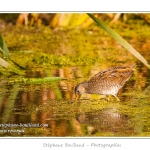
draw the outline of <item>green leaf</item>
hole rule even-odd
[[[150,66],[143,56],[138,52],[124,39],[117,33],[112,29],[101,21],[92,15],[93,14],[88,13],[87,15],[94,20],[97,24],[99,26],[103,29],[118,42],[131,53],[136,57],[144,64],[150,69]]]
[[[17,66],[21,69],[22,69],[26,70],[27,69],[21,66],[10,58],[10,54],[8,49],[6,45],[4,40],[3,39],[1,35],[0,36],[0,50],[3,54],[3,56],[7,57]]]
[[[8,68],[9,64],[9,63],[4,60],[5,59],[0,58],[0,65],[5,68]]]
[[[13,72],[20,75],[21,75],[25,74],[20,70],[12,66],[6,61],[4,59],[0,58],[0,65],[6,69],[8,71]]]
[[[57,77],[46,77],[44,78],[27,78],[29,79],[24,78],[25,83],[24,81],[24,83],[29,84],[41,84],[50,82],[57,81],[62,79],[66,79],[65,78]]]
[[[0,36],[0,47],[4,52],[3,51],[3,56],[8,56],[9,58],[10,54],[9,51],[6,45],[4,40],[3,39],[1,35]]]
[[[46,77],[44,78],[19,78],[11,79],[7,82],[10,83],[15,83],[13,84],[18,83],[33,84],[42,84],[51,82],[58,81],[66,79],[67,78],[57,77]]]

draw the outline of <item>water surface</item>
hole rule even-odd
[[[57,41],[52,37],[54,43],[59,41],[58,50],[60,54],[49,55],[32,51],[16,52],[12,52],[12,58],[15,58],[18,63],[27,67],[25,78],[41,78],[51,76],[64,77],[66,80],[41,84],[28,84],[15,82],[16,75],[11,75],[7,76],[1,75],[0,80],[0,136],[9,136],[14,137],[18,136],[33,137],[57,137],[72,136],[76,137],[80,136],[84,137],[89,136],[109,137],[132,136],[150,136],[150,79],[149,81],[150,73],[149,69],[142,64],[112,39],[105,35],[101,35],[95,31],[96,35],[94,35],[94,31],[86,32],[84,36],[78,31],[76,37],[61,31],[58,35],[63,35],[64,39],[57,38]],[[121,102],[117,102],[115,98],[110,96],[111,101],[107,101],[105,96],[99,95],[95,95],[83,94],[78,102],[75,101],[74,88],[78,83],[89,80],[94,75],[100,71],[113,66],[129,64],[132,64],[136,63],[135,72],[127,82],[123,88],[119,91],[118,96]],[[143,35],[143,40],[139,41],[139,37],[134,39],[134,36],[129,36],[130,43],[142,53],[145,58],[149,61],[149,41],[145,35]],[[45,53],[51,53],[44,50],[40,49]],[[56,47],[51,46],[52,50],[56,49]],[[71,37],[74,42],[71,44]],[[122,33],[126,35],[128,33]],[[35,56],[39,59],[34,58]]]

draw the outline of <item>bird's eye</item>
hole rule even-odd
[[[80,93],[79,90],[75,91],[79,94]]]

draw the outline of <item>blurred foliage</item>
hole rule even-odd
[[[87,27],[94,23],[93,22],[85,13],[56,13],[58,14],[52,13],[24,13],[18,14],[20,13],[16,13],[14,14],[0,14],[0,21],[1,25],[0,26],[10,25],[13,24],[13,25],[18,24],[28,26],[36,26],[47,25],[53,28],[65,26],[76,27]],[[116,23],[122,25],[126,26],[132,19],[145,20],[143,21],[150,25],[150,14],[145,14],[135,13],[129,14],[125,13],[108,13],[102,14],[104,13],[98,13],[100,14],[95,13],[94,16],[100,19],[100,20],[109,22],[109,25],[112,25]]]
[[[7,45],[10,50],[16,52],[10,55],[16,62],[25,68],[28,67],[32,68],[34,66],[38,67],[42,66],[43,67],[47,65],[50,66],[85,66],[83,65],[90,66],[94,64],[102,62],[106,62],[110,60],[114,63],[123,63],[127,61],[130,63],[133,59],[132,55],[124,51],[122,47],[115,41],[104,31],[98,28],[95,24],[90,24],[93,22],[91,18],[89,18],[87,14],[36,14],[30,13],[32,14],[0,14],[0,22],[4,22],[0,26],[1,32]],[[150,53],[146,50],[149,48],[149,27],[147,23],[143,19],[146,15],[148,19],[149,14],[143,14],[141,18],[141,14],[111,14],[95,14],[93,15],[107,22],[114,26],[112,28],[130,43],[136,49],[140,51],[147,51],[147,54]],[[24,20],[18,20],[21,16],[26,17],[27,24]],[[15,23],[11,22],[11,20],[16,20]],[[56,27],[64,26],[61,28],[56,28]],[[76,28],[74,28],[78,26],[83,28]],[[46,22],[41,18],[45,18]],[[21,24],[15,26],[14,24]],[[4,19],[8,17],[10,19]],[[109,52],[112,55],[108,55]],[[39,53],[42,51],[44,53]],[[145,57],[148,57],[146,54]]]

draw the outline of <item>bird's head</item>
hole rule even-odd
[[[76,101],[81,95],[82,94],[86,92],[85,87],[86,83],[85,85],[85,82],[79,84],[75,87],[75,91]]]

